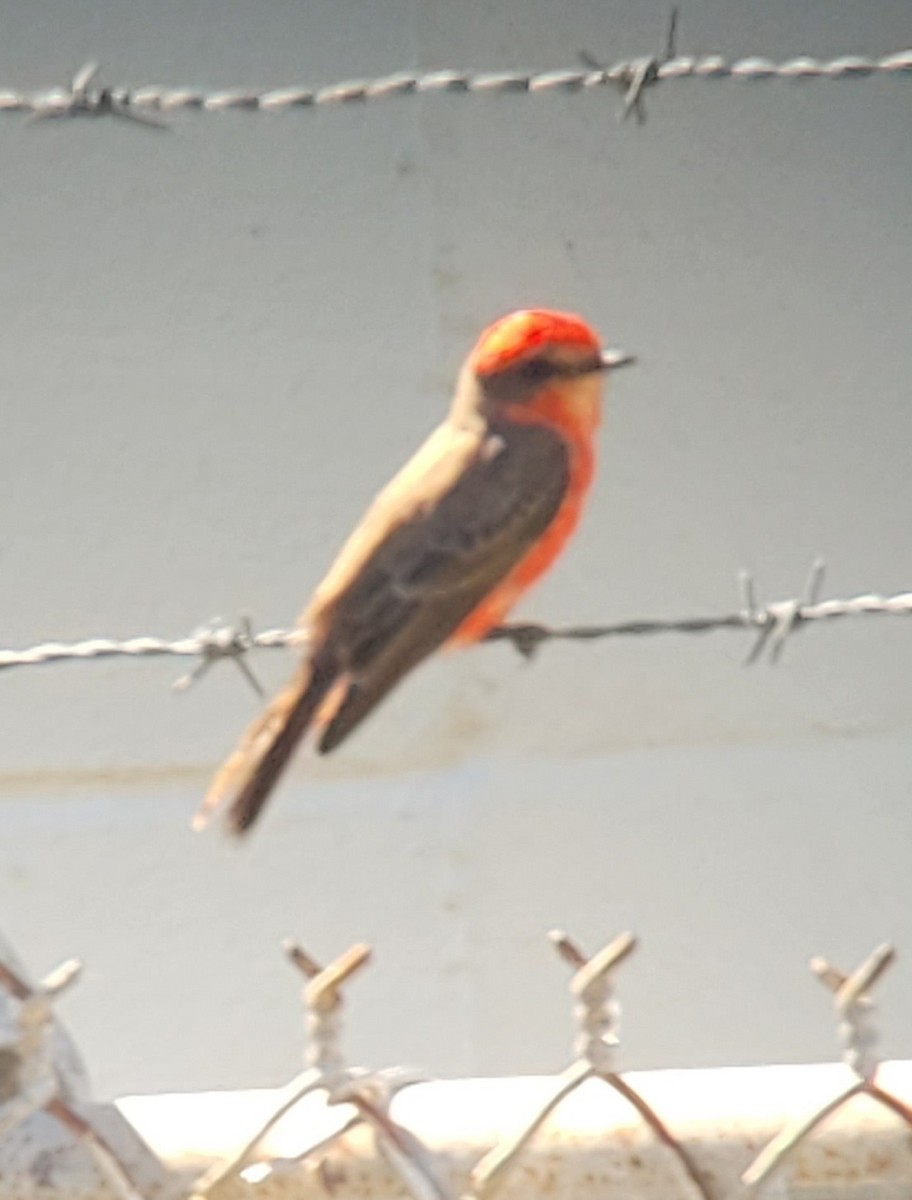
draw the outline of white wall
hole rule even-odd
[[[0,423],[0,645],[147,633],[180,636],[213,614],[251,610],[260,626],[291,622],[363,505],[441,414],[456,367],[482,325],[509,308],[537,303],[576,309],[642,361],[613,386],[597,491],[573,551],[522,612],[554,623],[687,615],[735,608],[734,570],[755,567],[765,599],[794,593],[814,553],[830,559],[829,594],[909,588],[912,157],[908,77],[802,83],[679,82],[652,93],[648,125],[617,124],[615,94],[417,98],[271,118],[240,113],[175,117],[171,136],[110,120],[34,124],[19,115],[0,121]],[[377,966],[351,992],[351,1053],[375,1064],[409,1060],[441,1074],[551,1070],[567,1053],[566,977],[541,935],[561,923],[591,946],[632,925],[644,947],[623,973],[627,1065],[641,1067],[823,1059],[834,1053],[825,995],[804,971],[811,952],[851,965],[884,937],[910,948],[910,629],[897,618],[812,629],[790,644],[781,668],[741,669],[746,642],[734,634],[550,646],[530,668],[503,646],[428,665],[334,761],[299,764],[248,846],[190,834],[187,824],[213,768],[257,706],[230,666],[179,699],[167,689],[186,664],[163,660],[49,667],[0,675],[0,925],[37,973],[72,952],[88,959],[87,977],[63,1008],[102,1094],[278,1083],[294,1070],[299,1042],[297,985],[276,946],[289,933],[326,958],[360,937],[376,944]],[[133,4],[1,3],[0,84],[39,87],[65,80],[85,58],[101,60],[106,82],[241,85],[320,84],[408,67],[571,67],[580,48],[611,61],[661,45],[662,6],[593,2],[359,5],[338,0]],[[786,56],[900,50],[909,43],[908,4],[691,0],[682,13],[681,50]],[[912,975],[902,959],[884,990],[889,1054],[912,1055]],[[281,654],[254,663],[270,685],[283,677]]]

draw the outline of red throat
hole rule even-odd
[[[544,386],[530,401],[502,406],[502,415],[519,424],[544,424],[559,433],[570,451],[570,477],[565,499],[550,525],[507,576],[462,623],[449,640],[450,647],[469,644],[480,640],[493,628],[500,624],[525,591],[548,570],[576,529],[594,473],[594,435],[600,419],[600,385],[581,381],[575,385]],[[500,320],[483,333],[470,358],[471,367],[478,376],[503,371],[545,345],[575,348],[599,354],[601,348],[598,337],[581,319],[573,315],[543,310],[520,310]]]

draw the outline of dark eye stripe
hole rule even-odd
[[[574,364],[564,363],[545,357],[536,357],[488,376],[480,381],[485,393],[494,399],[502,401],[520,401],[528,397],[532,389],[548,380],[569,379],[600,371],[603,367],[600,359]]]
[[[535,382],[554,377],[562,373],[561,368],[556,364],[546,359],[539,358],[528,361],[517,369],[517,376],[526,381]]]

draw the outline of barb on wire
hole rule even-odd
[[[678,9],[675,5],[670,11],[664,50],[661,56],[650,56],[631,61],[622,74],[600,62],[586,50],[579,53],[582,62],[592,70],[604,72],[606,80],[619,86],[624,94],[623,104],[618,118],[623,122],[634,112],[638,124],[644,124],[647,116],[644,101],[645,90],[659,82],[662,65],[676,58],[676,39],[678,20]]]
[[[512,624],[490,631],[485,641],[508,641],[525,657],[531,657],[543,642],[554,640],[590,641],[615,636],[639,636],[666,633],[696,634],[725,629],[754,631],[756,640],[746,659],[747,665],[755,663],[767,648],[771,664],[779,662],[787,637],[810,623],[838,618],[880,615],[912,615],[912,591],[886,597],[872,593],[860,595],[847,600],[820,600],[826,564],[819,558],[813,564],[800,596],[758,605],[753,577],[744,570],[739,575],[741,606],[738,612],[723,615],[665,620],[637,620],[612,624],[556,627],[534,623]]]
[[[696,634],[725,629],[753,632],[756,639],[746,661],[752,664],[768,648],[771,662],[779,661],[787,637],[809,624],[847,617],[912,616],[912,591],[885,596],[868,592],[849,599],[819,600],[823,579],[823,560],[816,561],[800,597],[757,605],[753,578],[747,573],[740,574],[741,608],[736,612],[715,616],[666,619],[639,619],[600,625],[553,626],[536,623],[514,623],[492,630],[484,640],[488,642],[507,641],[524,657],[531,658],[543,643],[556,640],[591,641],[620,636],[642,636],[669,633]],[[137,658],[171,656],[200,658],[199,663],[172,686],[183,692],[221,659],[232,659],[260,695],[263,690],[245,662],[251,650],[306,645],[307,631],[272,628],[255,633],[249,616],[244,615],[235,626],[211,622],[187,637],[173,640],[150,636],[121,640],[96,638],[74,643],[45,642],[23,650],[0,649],[0,670],[117,657]]]
[[[221,625],[214,619],[185,638],[173,639],[146,636],[123,640],[95,638],[76,643],[46,642],[23,651],[0,650],[0,671],[10,668],[44,665],[68,661],[85,661],[118,657],[140,658],[169,656],[201,658],[202,662],[171,686],[177,691],[184,691],[205,674],[211,664],[222,659],[232,659],[240,665],[248,652],[257,649],[297,646],[307,642],[307,635],[299,630],[268,629],[254,634],[250,617],[244,614],[235,625]],[[255,689],[261,687],[254,678]]]
[[[88,116],[95,117],[108,115],[125,119],[157,130],[168,130],[167,126],[157,118],[132,107],[128,89],[90,86],[100,70],[98,64],[91,61],[76,72],[69,89],[58,89],[44,94],[43,103],[31,105],[34,119],[52,119],[68,117]],[[0,106],[9,110],[11,106],[0,101]]]
[[[322,87],[286,86],[261,90],[242,88],[210,90],[194,87],[141,86],[91,87],[98,70],[94,62],[78,70],[70,86],[31,93],[12,88],[0,89],[0,112],[26,112],[39,117],[116,116],[158,128],[168,128],[151,113],[191,110],[210,113],[232,110],[266,113],[368,102],[402,96],[444,93],[483,94],[574,92],[607,86],[622,87],[625,97],[621,117],[633,111],[641,122],[643,91],[659,83],[684,79],[730,79],[742,81],[836,79],[877,74],[896,75],[912,73],[912,48],[880,56],[846,55],[827,61],[804,55],[779,63],[755,55],[730,61],[720,55],[678,56],[675,46],[677,15],[673,10],[664,53],[620,61],[604,67],[589,55],[584,55],[585,68],[555,69],[532,73],[512,70],[481,72],[446,69],[419,72],[407,70],[378,78],[345,81]]]
[[[549,936],[558,953],[575,971],[570,985],[578,1031],[574,1045],[576,1060],[560,1075],[554,1092],[517,1134],[485,1155],[471,1172],[472,1192],[480,1200],[490,1200],[505,1181],[508,1171],[557,1106],[584,1082],[593,1078],[602,1080],[620,1094],[637,1112],[661,1143],[673,1152],[702,1200],[712,1200],[707,1187],[690,1155],[651,1106],[615,1069],[615,1054],[619,1041],[620,1006],[615,998],[612,973],[636,948],[636,937],[630,933],[623,933],[589,959],[566,933],[554,930]]]
[[[245,1169],[268,1132],[310,1092],[325,1091],[327,1104],[349,1106],[355,1111],[341,1118],[337,1128],[303,1148],[293,1161],[302,1160],[326,1148],[354,1126],[365,1122],[374,1132],[379,1148],[416,1200],[452,1200],[435,1169],[425,1148],[389,1116],[389,1103],[398,1090],[420,1081],[422,1075],[399,1068],[375,1072],[347,1066],[340,1045],[343,986],[370,961],[371,947],[359,942],[324,968],[295,942],[287,941],[284,947],[289,960],[308,980],[303,990],[307,1033],[306,1070],[283,1089],[277,1107],[230,1159],[213,1167],[194,1186],[194,1200],[210,1196],[220,1182],[240,1174],[249,1181],[259,1182],[275,1169],[276,1163],[253,1163]]]
[[[227,659],[233,661],[259,697],[265,698],[265,691],[246,661],[246,656],[256,643],[251,618],[248,614],[242,614],[235,626],[227,626],[221,623],[220,618],[214,618],[190,636],[199,641],[199,661],[191,670],[173,682],[172,691],[183,692],[202,679],[215,662]]]
[[[759,631],[756,640],[745,661],[749,666],[761,656],[765,648],[769,645],[769,661],[774,664],[780,660],[788,636],[807,618],[803,615],[818,605],[826,571],[826,563],[821,557],[812,563],[800,597],[772,603],[761,609],[757,608],[754,580],[748,572],[742,572],[739,578],[742,591],[743,606],[742,611],[746,623],[756,625]]]
[[[786,1127],[765,1147],[742,1175],[745,1186],[758,1189],[778,1169],[789,1154],[829,1116],[858,1094],[866,1094],[895,1113],[912,1129],[912,1107],[878,1085],[875,1079],[880,1062],[875,1050],[878,1036],[874,1021],[875,1005],[869,991],[896,958],[896,952],[890,944],[882,944],[849,976],[819,957],[811,960],[810,969],[834,994],[834,1004],[843,1051],[842,1058],[855,1077],[851,1083],[812,1114]]]
[[[13,1021],[17,1035],[15,1043],[0,1053],[0,1139],[35,1113],[43,1111],[72,1133],[88,1150],[91,1157],[122,1200],[144,1200],[130,1169],[108,1139],[71,1103],[53,1058],[52,1037],[54,1026],[53,1001],[77,981],[82,969],[81,961],[73,959],[59,965],[34,988],[7,963],[0,959],[0,987],[13,1002]]]

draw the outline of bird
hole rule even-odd
[[[307,641],[293,677],[249,728],[215,776],[192,824],[200,829],[221,809],[230,834],[242,835],[253,825],[303,737],[312,734],[319,754],[337,749],[408,673],[437,649],[471,645],[499,625],[521,596],[554,562],[577,527],[595,470],[595,434],[600,421],[603,378],[608,371],[633,361],[631,356],[604,350],[597,334],[576,314],[542,309],[520,309],[486,327],[462,366],[449,413],[375,499],[344,545],[299,620]]]

